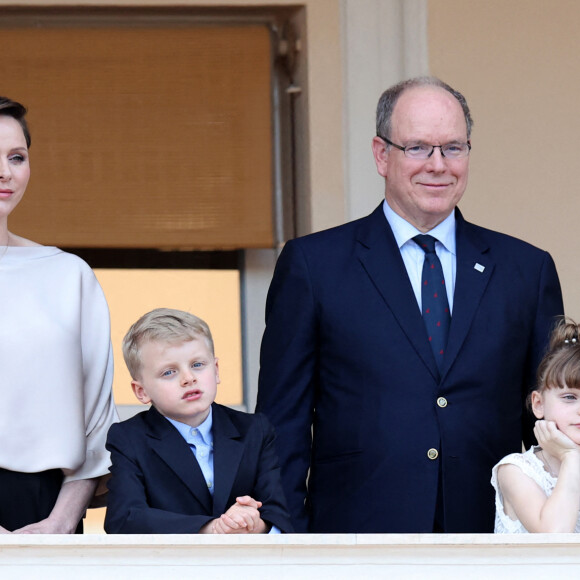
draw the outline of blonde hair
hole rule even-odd
[[[158,308],[143,315],[130,327],[123,340],[122,347],[124,359],[132,378],[137,379],[140,372],[142,363],[140,355],[140,349],[145,342],[154,341],[171,343],[188,341],[201,338],[205,340],[210,351],[214,356],[214,344],[210,329],[206,322],[194,315],[187,312],[168,308]]]
[[[536,390],[540,393],[548,389],[557,388],[571,388],[580,389],[580,347],[579,328],[576,322],[567,317],[561,317],[551,333],[548,351],[541,362],[538,369]]]

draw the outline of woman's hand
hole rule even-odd
[[[72,528],[49,517],[49,518],[40,521],[23,527],[14,531],[17,534],[71,534],[75,532],[76,526]]]
[[[55,505],[49,517],[38,522],[27,525],[15,531],[14,533],[25,534],[74,534],[78,524],[82,518],[97,488],[98,478],[86,480],[77,480],[65,483],[62,486]]]

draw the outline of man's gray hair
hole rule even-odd
[[[390,139],[392,130],[391,119],[394,108],[400,96],[407,90],[418,87],[431,86],[442,88],[454,96],[461,105],[465,118],[467,129],[467,138],[470,139],[473,122],[467,102],[464,96],[458,91],[436,77],[428,76],[422,76],[409,79],[401,82],[391,87],[383,92],[378,102],[376,116],[376,128],[377,136]]]

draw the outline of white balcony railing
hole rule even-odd
[[[260,579],[348,579],[462,579],[532,579],[578,580],[580,576],[580,537],[572,534],[498,535],[366,534],[254,536],[144,535],[126,536],[89,535],[83,536],[0,535],[0,576],[2,580],[38,579],[79,580],[133,578],[141,580],[171,578],[209,580],[225,578],[229,580]]]

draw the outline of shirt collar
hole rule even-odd
[[[399,249],[415,236],[424,233],[420,231],[392,210],[386,200],[383,203],[383,210],[386,218],[392,230]],[[455,212],[453,210],[450,215],[433,229],[426,233],[434,237],[450,252],[454,255],[456,254],[456,238],[455,234],[456,228]]]
[[[199,426],[194,427],[167,417],[166,418],[179,432],[183,438],[187,441],[188,444],[195,444],[194,436],[193,432],[196,430],[206,444],[211,446],[213,442],[212,427],[213,421],[212,416],[213,410],[211,406],[210,407],[208,416]]]

